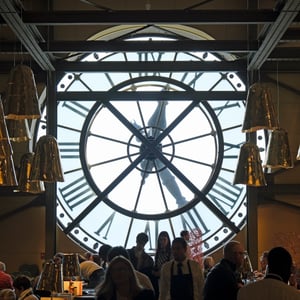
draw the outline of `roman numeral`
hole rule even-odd
[[[62,188],[58,188],[62,196],[69,207],[72,210],[76,207],[87,201],[93,197],[94,197],[94,193],[93,192],[89,186],[84,176],[81,177],[76,179],[69,184]]]
[[[206,225],[196,208],[192,208],[191,210],[181,215],[182,226],[183,228],[192,232],[199,230],[200,230],[202,235],[205,235],[209,230]]]
[[[221,177],[219,177],[216,182],[214,186],[208,194],[209,199],[215,204],[218,209],[222,211],[223,214],[227,215],[228,213],[233,207],[240,196],[243,190],[243,188],[233,185],[227,180]]]
[[[102,224],[99,228],[99,229],[94,232],[96,234],[100,237],[101,232],[105,229],[106,230],[104,235],[103,238],[106,239],[107,239],[108,234],[110,230],[112,224],[115,217],[116,212],[113,212]]]
[[[79,157],[79,143],[73,142],[59,142],[59,149],[61,154],[61,158],[64,159],[78,159]]]

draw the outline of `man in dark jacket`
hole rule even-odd
[[[213,268],[208,275],[205,282],[203,293],[203,300],[218,300],[222,299],[231,300],[236,300],[238,291],[241,286],[242,286],[242,282],[238,272],[237,273],[238,268],[242,265],[244,258],[245,251],[241,244],[237,241],[231,241],[226,244],[223,250],[223,259],[217,264]]]

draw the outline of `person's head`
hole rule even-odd
[[[260,257],[260,262],[261,270],[264,271],[265,271],[268,264],[268,251],[264,251]]]
[[[6,272],[4,271],[6,271],[6,267],[5,263],[4,263],[0,261],[0,271]]]
[[[61,264],[63,263],[64,255],[63,253],[59,252],[55,254],[53,258],[53,261],[57,264]]]
[[[122,256],[115,256],[110,262],[108,266],[106,271],[104,280],[98,288],[97,295],[105,295],[105,299],[111,299],[114,293],[118,291],[118,289],[122,288],[126,288],[130,292],[132,296],[136,295],[139,290],[142,290],[138,280],[133,266],[130,261],[126,258]]]
[[[88,260],[93,260],[92,253],[90,252],[85,252],[84,255],[85,259]]]
[[[148,235],[146,233],[142,232],[140,233],[136,236],[136,243],[137,247],[144,248],[144,247],[148,241],[149,239],[148,240]]]
[[[179,238],[175,238],[172,242],[172,247],[171,247],[174,260],[179,261],[183,261],[186,257],[187,246],[187,242],[181,237]]]
[[[268,259],[267,274],[270,273],[276,274],[280,276],[283,280],[283,281],[287,283],[289,279],[291,272],[293,262],[290,254],[285,248],[281,247],[275,247],[270,250],[268,254]]]
[[[164,249],[169,251],[171,248],[171,243],[169,235],[167,231],[161,231],[158,236],[158,243],[157,248],[160,249]]]
[[[211,269],[214,265],[215,264],[214,260],[212,256],[206,256],[205,258],[204,256],[203,263],[203,268],[206,269]]]
[[[16,296],[15,292],[11,289],[3,289],[1,290],[0,291],[0,300],[16,300]]]
[[[190,239],[190,234],[188,230],[183,230],[180,232],[180,236],[183,238],[187,241],[191,240]]]
[[[108,252],[112,247],[112,246],[107,244],[103,244],[99,249],[98,253],[101,260],[105,262],[107,261],[107,256]]]
[[[13,282],[13,287],[14,287],[17,298],[19,298],[19,297],[22,292],[23,291],[28,289],[32,287],[30,279],[27,276],[21,275],[15,278]]]
[[[122,256],[129,260],[129,255],[127,251],[124,247],[120,246],[114,246],[116,247],[112,247],[108,252],[107,256],[107,260],[108,262],[112,261],[112,259],[118,256]]]
[[[101,265],[101,260],[99,255],[97,254],[92,254],[92,256],[91,260],[98,264],[99,265]]]
[[[245,251],[243,247],[240,242],[232,240],[225,245],[223,249],[223,254],[224,258],[235,264],[237,268],[241,266],[243,263],[244,259]]]

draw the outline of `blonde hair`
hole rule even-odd
[[[121,263],[125,264],[128,270],[128,274],[126,276],[128,277],[129,281],[129,286],[131,293],[133,297],[139,293],[143,288],[140,284],[135,272],[134,268],[132,264],[128,259],[123,256],[115,256],[110,262],[106,270],[104,281],[97,287],[97,295],[98,297],[103,295],[106,299],[112,299],[116,291],[116,287],[113,280],[112,275],[112,270],[113,266],[121,262]]]
[[[16,300],[16,296],[15,292],[11,289],[4,289],[0,290],[0,299],[3,300]]]

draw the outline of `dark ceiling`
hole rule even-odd
[[[258,1],[202,1],[198,3],[194,1],[188,1],[179,8],[172,2],[169,9],[150,1],[142,4],[148,9],[139,9],[140,5],[135,9],[128,4],[124,10],[124,5],[115,5],[120,1],[115,1],[113,8],[101,4],[111,1],[92,0],[55,1],[40,1],[0,0],[1,15],[0,19],[1,27],[0,36],[1,40],[0,53],[0,73],[7,73],[16,62],[30,63],[35,72],[70,70],[83,71],[85,67],[65,59],[70,52],[85,53],[100,51],[192,51],[198,50],[216,52],[220,51],[232,53],[237,59],[226,64],[219,62],[217,68],[231,68],[237,70],[246,69],[251,72],[271,72],[275,70],[279,72],[300,72],[300,35],[299,16],[300,0],[274,1],[259,1],[266,6],[259,9]],[[194,40],[172,41],[164,43],[149,41],[127,43],[121,40],[101,41],[87,41],[88,35],[83,39],[81,32],[101,29],[120,24],[141,24],[148,26],[159,24],[182,24],[219,32],[218,37],[214,40]],[[215,64],[205,63],[197,68],[205,69],[216,68]],[[189,70],[197,67],[186,63],[179,67]],[[167,67],[160,64],[148,66],[145,64],[144,68],[150,67],[159,69]],[[228,33],[223,37],[224,29],[233,33]],[[137,67],[129,65],[125,68],[133,68]],[[111,68],[109,65],[100,68]],[[231,5],[237,6],[234,10]]]

